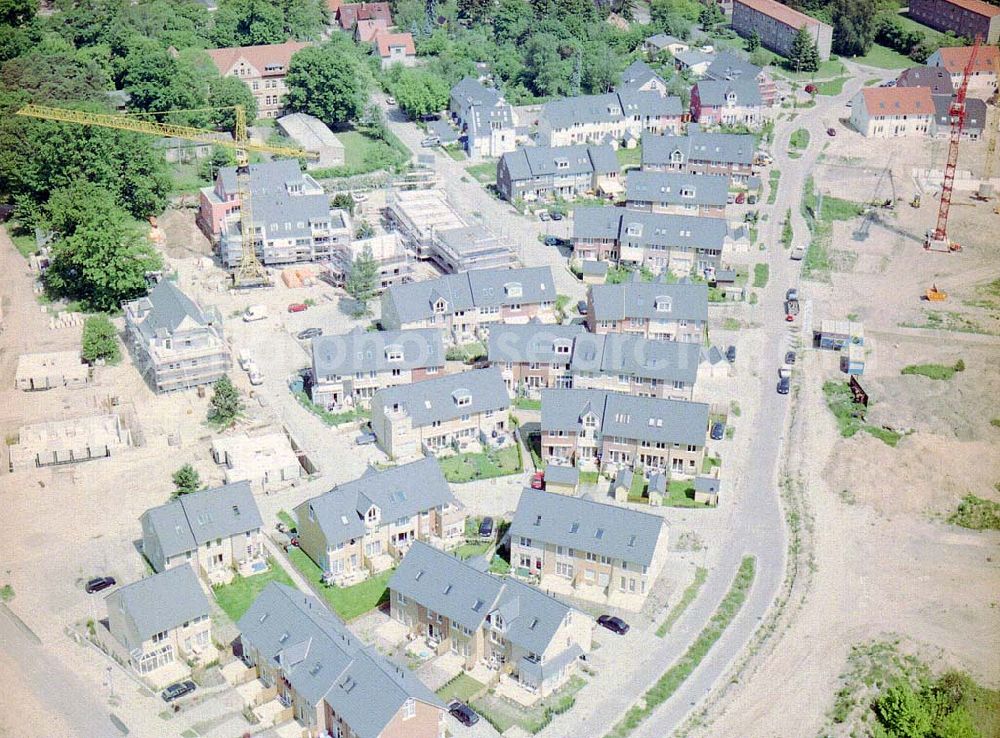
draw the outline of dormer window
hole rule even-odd
[[[691,198],[695,197],[695,192],[696,194],[695,188],[691,187],[683,187],[680,192],[681,197],[686,198]]]
[[[523,293],[522,284],[515,282],[504,284],[505,295],[509,297],[521,297]]]
[[[569,167],[569,163],[568,159],[561,158],[555,160],[556,168],[559,169],[566,169]]]
[[[388,362],[398,362],[403,360],[403,351],[401,347],[397,345],[393,345],[385,347],[385,357]]]
[[[641,224],[637,223],[629,223],[626,228],[627,235],[637,237],[642,235],[642,228]]]
[[[378,512],[377,507],[373,506],[368,509],[366,516],[366,520],[369,522],[376,522],[378,518]]]
[[[682,151],[676,150],[670,154],[670,159],[672,163],[682,163],[684,158]]]
[[[671,312],[672,306],[672,299],[668,296],[658,296],[654,302],[654,307],[657,312]]]
[[[555,346],[555,352],[558,354],[570,354],[570,345],[567,343],[556,343]]]
[[[466,390],[457,390],[452,394],[454,402],[457,406],[462,407],[467,406],[471,404],[471,394]]]
[[[446,312],[447,308],[447,302],[443,298],[439,298],[433,305],[433,311],[440,314]]]

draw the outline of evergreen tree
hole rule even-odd
[[[750,35],[747,40],[747,51],[752,52],[756,51],[761,46],[761,42],[760,37],[758,32],[755,28]]]
[[[83,328],[81,356],[86,362],[91,363],[100,360],[110,363],[117,363],[121,356],[116,329],[106,314],[99,314],[87,317]]]
[[[835,53],[846,56],[861,56],[868,53],[872,46],[876,31],[876,20],[869,0],[833,0],[832,21],[833,28],[832,47]]]
[[[172,474],[172,480],[176,488],[174,497],[192,493],[198,491],[201,487],[200,475],[189,462],[180,468]]]
[[[789,56],[788,65],[789,69],[798,72],[814,72],[818,70],[820,61],[817,47],[812,37],[806,28],[802,26],[797,33],[793,41]]]
[[[345,284],[345,290],[357,303],[356,315],[360,316],[368,313],[368,303],[374,296],[376,292],[379,273],[379,266],[373,255],[370,246],[366,246],[363,250],[355,259]]]
[[[213,392],[208,413],[208,421],[220,428],[228,427],[238,418],[243,409],[238,390],[234,386],[228,376],[224,375],[213,384]]]

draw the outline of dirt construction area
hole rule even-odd
[[[846,382],[834,352],[807,351],[793,385],[796,407],[789,435],[794,440],[786,468],[786,483],[800,495],[804,509],[799,572],[787,603],[779,610],[773,636],[763,642],[734,675],[734,682],[708,706],[692,735],[761,737],[854,735],[852,723],[835,724],[827,717],[853,645],[899,636],[934,662],[935,669],[958,668],[995,690],[1000,681],[1000,532],[960,528],[947,520],[967,493],[1000,502],[1000,262],[996,242],[1000,219],[992,210],[997,202],[979,203],[957,192],[951,211],[950,236],[964,247],[960,253],[925,252],[919,239],[935,222],[939,200],[925,190],[919,209],[908,204],[917,190],[911,168],[942,165],[948,142],[894,141],[871,144],[850,133],[833,139],[814,175],[816,189],[825,195],[852,201],[895,197],[894,208],[877,212],[888,228],[875,221],[865,242],[854,239],[862,218],[835,221],[830,246],[832,268],[816,270],[800,287],[812,306],[813,328],[823,319],[863,321],[866,365],[861,381],[871,400],[864,422],[897,443],[893,446],[863,429],[843,438],[823,390],[824,381]],[[904,367],[925,363],[953,367],[960,358],[965,368],[944,380],[900,373]],[[979,171],[982,144],[965,145],[959,166]],[[949,294],[947,301],[930,303],[921,297],[932,284]],[[881,175],[887,160],[894,176]]]

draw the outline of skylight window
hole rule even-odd
[[[575,522],[571,524],[570,532],[574,534],[578,532],[579,530],[579,522]]]
[[[595,533],[595,538],[599,540],[603,538],[604,533],[604,529],[602,528],[598,528]]]
[[[636,535],[631,535],[628,540],[627,542],[627,546],[631,548],[635,547],[636,539]]]
[[[450,583],[448,584],[447,584],[443,591],[443,594],[448,595],[452,589],[452,585]]]
[[[425,573],[425,571],[423,570],[419,570],[415,576],[415,581],[420,581],[420,580]]]
[[[472,610],[477,613],[480,612],[484,604],[484,602],[480,599],[476,599],[472,607]]]
[[[541,525],[542,520],[542,516],[541,515],[537,515],[535,519],[534,524],[536,527]]]

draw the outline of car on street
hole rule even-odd
[[[792,367],[788,364],[782,364],[778,370],[778,374],[779,378],[790,378]]]
[[[306,311],[309,307],[304,303],[293,303],[288,305],[287,310],[290,313],[296,313]]]
[[[790,259],[798,261],[803,259],[805,253],[805,249],[801,246],[796,246],[791,249]]]
[[[386,103],[390,106],[395,106],[396,104],[396,100],[394,97],[390,96],[386,98]]]
[[[544,244],[547,246],[558,246],[560,242],[560,239],[554,236],[546,236],[544,239]]]
[[[810,83],[805,86],[804,91],[808,94],[815,94],[818,90],[816,85]]]
[[[722,440],[724,436],[725,430],[725,424],[722,422],[715,422],[712,426],[710,436],[712,440]]]
[[[734,345],[730,345],[727,349],[725,354],[726,358],[730,363],[734,363],[736,359],[736,348]]]
[[[795,364],[796,358],[796,353],[793,351],[787,351],[784,357],[784,363],[790,365]]]
[[[577,304],[577,309],[578,313],[582,316],[586,316],[588,313],[588,305],[586,300],[580,300]]]
[[[537,490],[543,490],[545,486],[544,479],[544,471],[539,471],[534,473],[531,479],[530,484],[530,488]]]
[[[794,301],[798,300],[798,295],[797,288],[793,288],[787,289],[785,297],[786,301]]]
[[[746,200],[746,193],[741,192],[736,195],[735,200],[736,204],[744,204]]]
[[[425,137],[421,142],[421,147],[426,148],[430,148],[438,146],[441,142],[439,137],[435,136]]]
[[[483,518],[480,524],[478,533],[481,539],[492,539],[494,532],[494,518],[487,516]]]
[[[449,713],[459,721],[463,725],[467,727],[471,726],[477,723],[480,719],[479,715],[472,710],[468,705],[459,701],[454,701],[448,706]]]
[[[263,384],[264,380],[264,376],[262,372],[256,364],[252,363],[250,367],[247,371],[249,380],[251,385],[256,386]]]
[[[624,635],[629,631],[630,627],[625,621],[618,617],[605,614],[597,617],[597,623],[603,627],[619,635]]]
[[[89,594],[93,594],[113,586],[116,584],[116,580],[112,577],[108,576],[102,576],[89,580],[85,586],[85,591]]]
[[[323,328],[313,327],[297,332],[296,337],[301,340],[306,340],[321,336],[323,335]]]
[[[544,222],[549,221],[551,217],[548,211],[539,211],[539,219]]]
[[[161,696],[164,701],[169,703],[196,690],[196,684],[190,680],[172,684],[163,690]]]
[[[247,308],[243,314],[242,319],[246,322],[254,322],[267,318],[267,307],[264,305],[255,305]]]
[[[836,136],[837,132],[835,128],[831,127],[830,126],[827,130],[827,134],[832,137]]]
[[[554,221],[561,221],[565,217],[562,213],[554,210],[551,214],[551,219]]]
[[[777,392],[784,395],[789,393],[790,385],[790,379],[787,377],[781,377],[777,384]]]
[[[431,113],[429,114],[425,114],[420,116],[420,121],[424,122],[428,122],[440,120],[440,115],[436,113]]]
[[[376,443],[377,439],[374,433],[367,432],[363,432],[356,437],[354,441],[356,445],[361,446],[370,445]]]

